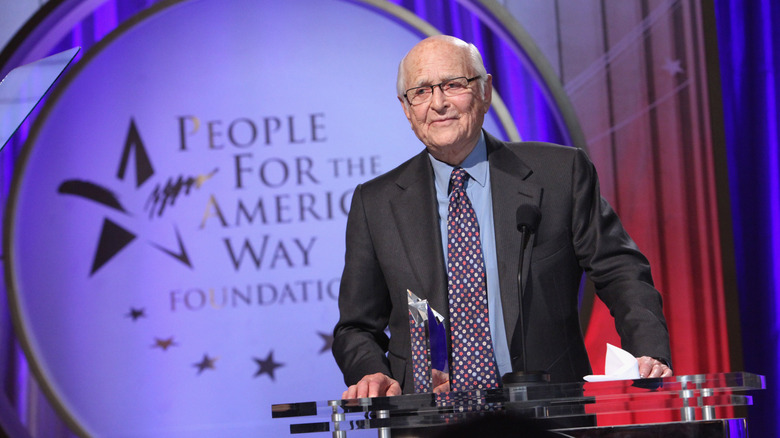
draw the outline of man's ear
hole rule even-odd
[[[484,105],[484,113],[487,113],[491,105],[492,99],[492,75],[488,73],[485,82],[483,99]]]

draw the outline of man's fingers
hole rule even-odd
[[[356,398],[364,398],[368,396],[370,385],[370,380],[363,378],[365,379],[362,379],[358,382],[357,387]]]
[[[360,398],[386,396],[400,395],[402,391],[398,382],[391,378],[381,373],[378,373],[370,375],[364,376],[358,383],[349,387],[342,395],[342,399],[353,398]]]
[[[651,378],[660,377],[661,373],[660,364],[656,363],[655,362],[652,366],[648,375]]]
[[[641,378],[646,378],[650,374],[652,367],[652,359],[646,356],[644,356],[637,359],[639,366],[639,374]]]
[[[375,379],[370,381],[369,380],[367,391],[367,397],[375,397],[379,396],[380,391],[382,388],[382,382],[379,381]]]
[[[433,389],[433,393],[437,394],[450,391],[450,383],[451,382],[447,381],[437,386]]]
[[[639,373],[641,378],[647,378],[668,377],[674,374],[672,370],[666,365],[660,361],[650,357],[644,356],[637,359],[639,366]]]
[[[668,377],[672,375],[672,370],[663,363],[659,362],[654,365],[650,374],[650,377]]]
[[[397,381],[391,379],[392,381],[391,385],[390,386],[387,390],[386,392],[386,396],[394,396],[401,395],[402,391],[400,385]]]
[[[342,397],[342,399],[349,399],[356,398],[357,389],[357,385],[350,385],[347,390],[343,392]]]

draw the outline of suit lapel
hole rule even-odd
[[[443,257],[433,173],[426,151],[423,151],[410,162],[408,167],[400,174],[396,181],[399,190],[390,200],[394,221],[398,228],[402,246],[411,265],[419,290],[415,290],[414,283],[407,286],[420,298],[427,299],[432,307],[447,318],[448,314],[446,275]]]
[[[534,204],[541,208],[542,187],[527,181],[533,172],[513,151],[506,147],[500,141],[485,133],[489,161],[496,244],[502,305],[507,337],[510,347],[518,320],[519,304],[519,291],[517,279],[521,246],[520,232],[517,230],[516,215],[517,208],[522,204]],[[535,236],[531,236],[523,256],[524,261],[522,281],[525,287],[529,274],[531,257]]]

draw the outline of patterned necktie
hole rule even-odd
[[[450,180],[451,191],[449,200],[447,229],[448,233],[448,281],[450,321],[452,352],[451,365],[451,390],[458,391],[480,388],[498,388],[497,372],[489,326],[486,277],[479,228],[475,212],[465,190],[465,182],[468,176],[463,168],[458,167],[453,170]]]

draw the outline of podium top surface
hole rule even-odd
[[[595,382],[547,383],[506,386],[498,389],[451,392],[440,394],[425,393],[399,396],[272,404],[272,418],[299,418],[308,422],[291,426],[291,433],[302,433],[392,427],[424,427],[458,421],[488,412],[501,411],[517,412],[526,417],[558,419],[597,415],[654,412],[671,414],[671,421],[687,421],[717,418],[721,409],[752,404],[752,397],[741,392],[765,389],[765,380],[763,376],[745,372],[684,375],[660,378]]]

